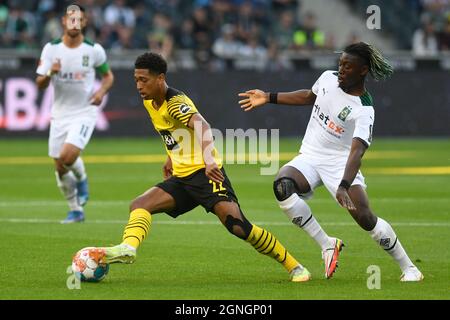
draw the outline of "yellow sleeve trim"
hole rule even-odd
[[[169,100],[167,108],[169,115],[173,118],[179,121],[187,126],[192,115],[197,113],[197,109],[190,103],[183,98],[185,97],[180,95],[174,97]]]

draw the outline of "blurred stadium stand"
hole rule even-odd
[[[97,126],[98,134],[117,135],[140,135],[151,131],[147,118],[135,90],[131,72],[136,56],[147,50],[157,51],[169,59],[170,84],[188,92],[216,128],[280,128],[281,135],[297,135],[302,133],[309,117],[309,110],[267,108],[251,115],[243,114],[237,104],[237,92],[255,87],[267,90],[293,90],[310,87],[324,69],[336,69],[338,56],[334,52],[349,43],[362,40],[373,43],[382,50],[391,61],[396,71],[392,80],[385,83],[370,82],[368,86],[373,95],[378,112],[376,134],[381,135],[398,135],[449,136],[450,102],[450,27],[449,16],[450,0],[399,0],[391,1],[369,0],[159,0],[81,0],[77,2],[86,8],[89,18],[86,36],[100,43],[107,49],[109,62],[116,76],[116,82],[110,93],[106,110]],[[49,89],[44,93],[38,91],[34,86],[35,69],[41,49],[47,41],[61,36],[60,18],[70,1],[54,0],[0,0],[0,135],[46,135],[51,97]],[[365,27],[367,5],[376,4],[381,8],[381,30],[370,30]]]
[[[89,22],[85,31],[87,37],[102,44],[107,50],[119,52],[131,49],[148,49],[162,53],[168,60],[176,57],[178,51],[191,51],[193,60],[210,69],[222,69],[234,66],[229,60],[230,55],[250,61],[265,59],[270,62],[268,68],[291,67],[282,57],[285,52],[296,53],[332,51],[359,40],[375,43],[384,51],[412,50],[414,34],[430,21],[434,28],[426,35],[424,41],[434,37],[439,50],[449,51],[450,47],[450,0],[399,0],[393,1],[371,0],[179,0],[81,0],[77,2],[86,8]],[[0,47],[24,51],[41,49],[46,42],[61,35],[60,15],[71,1],[43,0],[0,0]],[[365,26],[366,8],[373,3],[381,8],[382,30],[368,30]],[[244,61],[243,66],[249,66]],[[188,60],[184,65],[189,66]]]

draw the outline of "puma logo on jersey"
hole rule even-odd
[[[340,135],[344,133],[344,128],[338,125],[331,120],[329,115],[326,115],[322,112],[320,112],[320,108],[316,103],[314,106],[314,113],[318,115],[318,117],[324,125],[328,128],[332,130],[336,133]]]
[[[180,105],[179,109],[182,114],[185,114],[191,110],[191,109],[192,108],[187,105]]]

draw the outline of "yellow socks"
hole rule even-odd
[[[282,264],[290,273],[299,263],[295,258],[293,258],[280,242],[269,232],[253,224],[249,237],[245,240],[250,243],[259,253],[270,256]],[[125,227],[123,237],[123,243],[131,246],[137,249],[141,243],[147,236],[151,225],[151,213],[144,209],[140,208],[132,211],[130,214],[129,222]]]
[[[281,243],[269,232],[253,224],[249,237],[245,240],[250,243],[259,253],[270,256],[279,262],[285,267],[288,272],[291,272],[299,263],[295,258],[291,256]]]
[[[129,221],[124,230],[123,238],[123,242],[137,249],[141,243],[146,237],[150,229],[151,223],[152,218],[150,213],[144,209],[141,208],[131,211]]]

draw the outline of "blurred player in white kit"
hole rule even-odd
[[[39,89],[46,89],[51,81],[54,88],[54,99],[52,107],[49,140],[49,156],[53,158],[55,163],[57,184],[69,204],[69,211],[66,219],[60,222],[65,223],[83,222],[85,218],[83,208],[89,197],[87,176],[81,153],[89,141],[95,127],[100,105],[104,97],[114,82],[114,77],[108,65],[105,51],[102,46],[86,39],[83,34],[83,29],[87,24],[84,7],[74,4],[67,7],[66,12],[62,19],[64,33],[62,37],[46,44],[42,51],[37,72],[36,82]],[[96,69],[102,77],[100,88],[94,92],[94,86]]]

